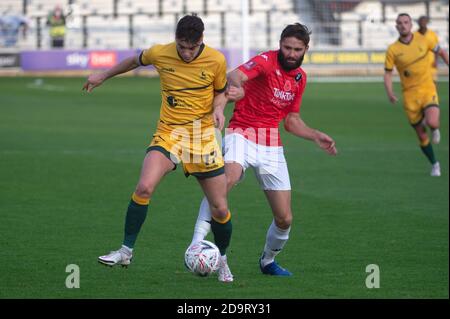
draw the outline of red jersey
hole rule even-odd
[[[248,78],[248,81],[244,83],[245,97],[241,100],[236,102],[233,115],[228,126],[227,133],[237,132],[257,143],[269,146],[282,146],[278,128],[279,124],[290,112],[299,113],[301,102],[307,79],[306,74],[302,68],[297,68],[290,71],[285,71],[278,62],[278,51],[268,51],[252,58],[250,61],[238,67]]]

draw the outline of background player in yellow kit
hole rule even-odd
[[[421,16],[418,20],[419,29],[414,33],[414,36],[420,36],[420,35],[424,36],[434,43],[439,43],[439,39],[436,33],[432,30],[427,27],[427,26],[429,22],[429,18],[426,16]],[[438,78],[437,69],[437,53],[433,52],[429,52],[428,55],[429,60],[429,64],[431,68],[432,76],[434,81],[437,82],[437,76]]]
[[[432,165],[431,176],[440,176],[441,174],[439,162],[436,160],[432,146],[426,130],[426,125],[432,130],[432,143],[437,144],[440,140],[440,131],[439,133],[440,119],[439,102],[435,84],[433,80],[427,52],[436,52],[445,62],[448,66],[448,55],[435,41],[431,41],[423,36],[414,36],[411,31],[412,27],[412,19],[407,13],[397,15],[396,26],[400,36],[398,40],[389,46],[386,53],[384,82],[387,94],[391,103],[396,103],[398,99],[393,91],[392,80],[392,73],[394,66],[397,68],[400,78],[402,87],[404,108],[409,121],[415,130],[419,139],[421,148],[424,153]]]
[[[177,24],[175,42],[164,45],[156,45],[144,51],[138,56],[128,58],[112,68],[102,73],[90,75],[83,88],[89,92],[111,77],[131,70],[143,65],[153,65],[160,74],[162,103],[158,125],[143,162],[140,178],[127,209],[123,244],[120,249],[98,258],[100,263],[112,266],[117,265],[127,266],[131,262],[134,244],[146,217],[150,199],[163,176],[176,168],[176,164],[181,162],[186,175],[194,175],[197,179],[210,203],[213,217],[211,225],[216,243],[222,255],[219,264],[219,281],[228,282],[234,280],[228,266],[225,253],[230,241],[232,228],[226,197],[226,178],[224,174],[224,165],[220,149],[215,138],[214,123],[222,130],[224,122],[223,110],[227,101],[225,95],[226,83],[226,62],[224,56],[218,51],[207,46],[203,42],[204,24],[198,16],[189,15],[182,18]]]

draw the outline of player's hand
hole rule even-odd
[[[393,104],[395,104],[398,100],[398,98],[394,95],[396,94],[391,94],[387,97],[389,97],[389,101]]]
[[[225,117],[223,113],[223,109],[219,108],[218,108],[214,110],[213,116],[215,127],[219,129],[220,131],[223,129],[225,121]]]
[[[318,131],[317,134],[315,141],[318,146],[330,155],[334,156],[338,153],[336,148],[336,144],[334,140],[326,134]]]
[[[104,75],[105,74],[99,73],[101,74],[93,74],[89,76],[87,80],[83,86],[82,90],[85,90],[90,93],[94,88],[99,86],[104,82],[106,78]]]
[[[243,88],[241,86],[240,88],[233,86],[229,86],[226,91],[225,94],[229,102],[234,102],[241,100],[245,95],[245,92]]]

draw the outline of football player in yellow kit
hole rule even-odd
[[[435,52],[448,64],[448,54],[440,47],[436,41],[431,41],[427,38],[422,36],[414,36],[411,31],[412,29],[412,19],[408,14],[404,13],[398,15],[396,22],[396,27],[400,36],[398,40],[389,46],[386,53],[384,83],[387,94],[391,103],[396,103],[398,100],[393,91],[392,80],[392,72],[395,65],[400,76],[402,88],[404,108],[409,121],[415,130],[419,139],[421,148],[424,153],[432,165],[431,176],[441,176],[440,163],[436,160],[432,146],[426,130],[427,125],[431,130],[432,134],[432,143],[437,144],[440,140],[440,134],[439,130],[440,122],[440,114],[438,97],[429,62],[428,55],[430,51]]]
[[[439,43],[439,39],[436,33],[427,27],[427,26],[429,22],[429,18],[426,16],[421,16],[418,20],[419,29],[414,33],[414,36],[424,36],[429,39],[429,41],[437,43]],[[430,65],[433,78],[434,81],[437,82],[437,54],[434,52],[429,52],[428,55],[429,61],[429,65]]]
[[[234,281],[228,265],[225,253],[230,241],[232,230],[231,215],[228,209],[226,195],[226,180],[222,155],[215,136],[215,125],[221,130],[224,124],[223,110],[227,102],[225,91],[227,86],[226,73],[226,61],[222,53],[204,44],[203,39],[204,26],[202,20],[193,14],[182,18],[177,24],[175,41],[165,45],[155,45],[136,56],[128,58],[103,73],[90,75],[83,88],[89,92],[106,80],[118,74],[123,73],[144,65],[153,65],[160,75],[162,103],[158,125],[143,162],[139,181],[130,201],[126,215],[123,245],[120,249],[98,258],[99,262],[110,266],[119,265],[126,266],[130,264],[136,239],[146,217],[150,200],[158,184],[166,174],[175,169],[178,163],[182,163],[185,174],[195,176],[209,201],[213,215],[211,226],[215,241],[221,253],[219,264],[219,281],[226,282]]]

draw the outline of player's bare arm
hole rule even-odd
[[[449,65],[449,57],[446,51],[442,48],[441,47],[437,53],[437,55],[439,55],[446,64],[448,67]],[[437,59],[435,59],[435,62],[437,62]]]
[[[111,68],[101,73],[91,74],[88,78],[86,82],[83,86],[83,90],[90,92],[96,87],[100,86],[103,82],[110,78],[122,73],[125,73],[136,68],[140,66],[138,56],[134,56],[125,59],[118,64]]]
[[[314,141],[319,147],[325,151],[330,155],[336,155],[337,151],[334,140],[326,134],[318,130],[308,127],[300,117],[298,113],[289,113],[284,120],[284,126],[287,131],[292,134],[299,137],[309,140]]]
[[[226,95],[224,91],[223,93],[216,93],[213,102],[213,117],[215,126],[220,130],[222,130],[225,122],[224,109],[228,101],[228,100]]]
[[[238,69],[236,69],[227,74],[228,87],[226,93],[229,102],[234,102],[238,101],[244,97],[245,96],[245,92],[243,88],[243,85],[248,79],[247,75],[246,75]]]
[[[390,102],[392,103],[396,103],[398,100],[393,91],[392,75],[392,71],[386,70],[384,76],[384,83],[386,92]]]

